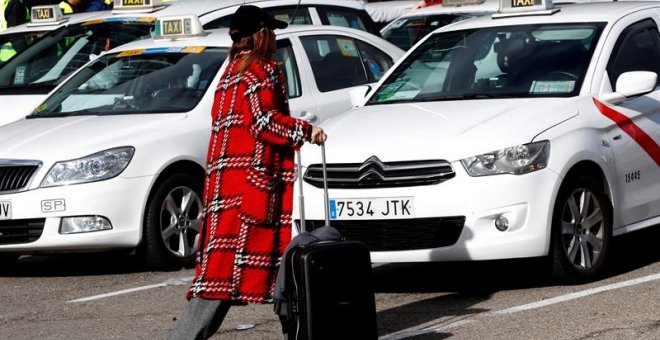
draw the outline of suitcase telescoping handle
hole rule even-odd
[[[297,161],[299,192],[299,203],[300,219],[301,227],[302,231],[308,231],[306,226],[305,217],[304,199],[303,188],[303,178],[301,156],[301,152],[299,151],[296,153]],[[326,161],[325,152],[325,144],[321,144],[322,160],[322,171],[323,179],[324,199],[325,225],[330,225],[329,220],[329,199],[327,177]]]

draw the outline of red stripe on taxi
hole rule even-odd
[[[601,113],[613,121],[625,132],[642,147],[643,150],[655,161],[658,166],[660,166],[660,146],[645,132],[630,119],[625,115],[615,110],[594,98],[593,99],[595,104]]]

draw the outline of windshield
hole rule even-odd
[[[187,112],[194,108],[203,96],[227,55],[227,49],[196,47],[179,48],[154,48],[142,50],[132,50],[103,56],[77,73],[40,106],[28,118],[86,115],[98,115]]]
[[[48,31],[35,31],[33,32],[24,32],[0,35],[0,66],[1,66],[16,54],[21,52],[31,45],[44,35],[48,33]]]
[[[577,95],[604,23],[578,23],[574,24],[545,24],[483,28],[437,33],[422,43],[402,62],[369,99],[368,104],[485,98],[564,97]]]
[[[487,12],[481,13],[461,13],[421,16],[415,17],[406,17],[397,19],[390,25],[385,28],[381,33],[382,37],[403,50],[407,50],[429,33],[438,28],[442,27],[451,23],[467,19],[472,17],[486,14]]]
[[[72,72],[76,70],[96,56],[113,48],[132,41],[150,37],[150,32],[154,22],[153,18],[113,18],[103,21],[92,21],[64,27],[50,33],[0,67],[0,89],[33,88],[38,88],[37,93],[47,93],[63,80]]]

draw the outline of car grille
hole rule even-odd
[[[42,234],[45,223],[45,219],[19,219],[15,220],[0,220],[0,245],[30,243],[36,241]]]
[[[465,217],[461,216],[448,217],[390,220],[357,220],[353,221],[339,220],[334,220],[329,223],[341,232],[344,239],[361,241],[372,251],[388,251],[426,249],[448,246],[456,243],[464,227]],[[321,227],[326,223],[322,220],[306,220],[307,228],[312,230]],[[296,220],[296,224],[300,230],[300,221]]]
[[[25,161],[10,161],[0,160],[0,193],[19,191],[26,189],[31,179],[41,164],[37,162]]]
[[[373,156],[363,163],[331,164],[326,165],[328,188],[376,188],[413,186],[437,184],[454,177],[455,173],[450,163],[444,160],[403,161],[399,162],[381,162],[377,157]],[[306,182],[316,187],[323,188],[322,164],[312,164],[308,168],[303,177]]]

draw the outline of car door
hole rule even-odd
[[[346,35],[326,33],[300,35],[299,39],[310,73],[310,91],[318,107],[319,120],[323,121],[351,108],[349,92],[354,87],[368,84],[372,85],[379,80],[388,69],[393,65],[394,61],[387,53],[360,39]]]
[[[284,74],[287,87],[287,93],[291,115],[298,118],[302,118],[308,120],[314,124],[318,124],[319,107],[310,90],[310,85],[308,79],[302,76],[303,73],[308,72],[305,68],[305,64],[301,62],[306,61],[303,53],[295,50],[289,37],[285,37],[279,36],[277,42],[277,50],[274,57],[277,62],[280,69]]]
[[[621,223],[625,226],[660,215],[660,86],[660,77],[655,89],[650,93],[630,98],[619,103],[605,105],[600,107],[600,112],[614,122],[608,134],[614,157],[617,177],[615,183],[620,194],[617,200],[620,205],[614,209],[620,212]],[[620,31],[608,60],[606,68],[610,86],[615,91],[616,81],[622,73],[632,71],[651,71],[660,75],[660,35],[657,22],[649,17],[627,25]]]

